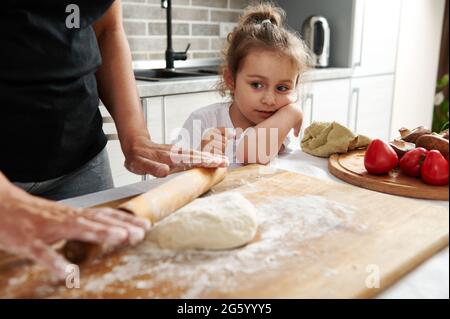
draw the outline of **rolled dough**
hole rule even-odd
[[[241,246],[247,243],[253,239],[257,230],[257,217],[255,208],[243,195],[233,192],[228,192],[221,194],[204,198],[200,198],[185,206],[156,224],[149,233],[149,238],[163,248],[181,250],[188,249],[221,250],[229,249]]]

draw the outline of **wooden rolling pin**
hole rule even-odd
[[[212,169],[206,168],[194,168],[179,175],[163,184],[120,205],[118,209],[144,218],[150,221],[152,225],[189,203],[201,195],[205,193],[212,187],[224,179],[227,169],[223,168]],[[92,260],[100,256],[106,252],[103,246],[80,241],[68,241],[62,250],[64,256],[70,261],[78,264]]]

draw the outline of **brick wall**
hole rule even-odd
[[[173,45],[175,50],[180,51],[184,50],[188,43],[192,43],[189,53],[189,59],[218,57],[226,36],[236,24],[243,8],[249,4],[249,0],[172,0]],[[161,0],[122,0],[124,25],[134,60],[163,59],[166,46],[166,10],[161,8]]]

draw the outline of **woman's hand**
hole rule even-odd
[[[66,276],[66,272],[69,262],[54,250],[51,245],[63,239],[72,239],[105,245],[109,248],[113,248],[127,244],[135,244],[144,239],[145,233],[150,227],[150,223],[146,220],[123,212],[107,208],[87,209],[77,209],[30,195],[8,182],[0,172],[0,249],[11,253],[29,258],[46,267],[58,278],[62,279]]]
[[[128,170],[139,175],[149,174],[159,177],[163,177],[176,171],[194,167],[221,167],[229,165],[226,158],[209,154],[204,154],[197,151],[189,151],[181,152],[175,149],[170,145],[162,145],[152,142],[148,133],[147,124],[143,115],[143,110],[137,90],[136,83],[132,67],[131,53],[123,27],[122,15],[120,2],[115,1],[101,19],[93,23],[102,57],[102,64],[96,73],[97,84],[101,100],[113,118],[117,129],[123,152],[126,158],[125,165]]]
[[[223,126],[218,128],[212,128],[205,131],[202,138],[201,145],[201,149],[203,152],[207,152],[211,153],[215,155],[224,155],[225,153],[227,142],[231,139],[235,137],[235,133],[233,129],[224,128]]]
[[[126,145],[122,147],[126,159],[125,166],[129,171],[139,175],[148,174],[158,177],[164,177],[174,172],[195,167],[205,167],[209,168],[220,167],[225,167],[229,165],[228,159],[222,155],[214,155],[210,153],[193,150],[182,150],[178,149],[172,145],[159,144],[152,142],[148,136],[137,136]]]

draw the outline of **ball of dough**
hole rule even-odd
[[[241,246],[247,243],[253,239],[257,230],[257,216],[255,207],[241,194],[233,192],[229,192],[221,194],[198,199],[180,209],[159,222],[152,229],[149,234],[149,238],[163,248],[180,250],[187,249],[222,250],[229,249]]]

